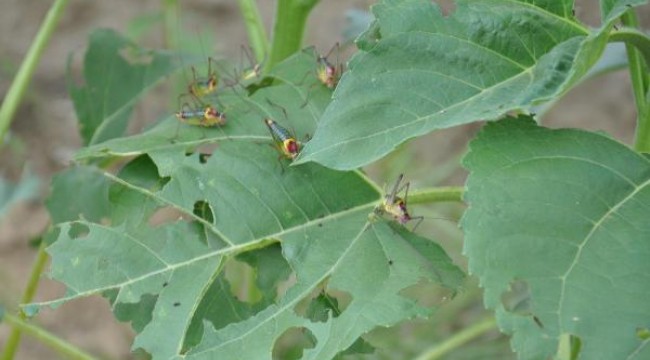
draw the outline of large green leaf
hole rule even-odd
[[[262,81],[269,86],[224,90],[216,99],[229,115],[225,127],[205,129],[182,125],[176,138],[177,121],[170,118],[144,134],[122,139],[115,139],[80,150],[78,158],[139,155],[115,175],[93,167],[79,167],[69,172],[81,172],[85,179],[74,186],[57,186],[53,191],[60,194],[49,202],[50,210],[78,193],[85,194],[84,185],[101,188],[109,206],[98,220],[93,206],[79,205],[64,214],[79,214],[73,219],[67,217],[57,224],[58,237],[47,250],[52,257],[51,276],[67,285],[65,297],[24,307],[30,315],[45,306],[56,306],[68,300],[100,293],[108,298],[118,319],[131,322],[138,333],[133,347],[146,349],[156,360],[176,357],[234,359],[270,358],[278,338],[290,330],[302,329],[313,337],[316,346],[304,353],[304,358],[330,358],[354,345],[363,350],[356,339],[377,326],[389,326],[409,318],[428,315],[431,311],[401,291],[428,281],[456,290],[463,275],[438,245],[381,219],[370,223],[368,216],[383,198],[377,187],[359,172],[338,172],[313,163],[294,167],[280,162],[261,117],[270,116],[300,135],[312,132],[330,95],[326,89],[311,90],[311,83],[300,81],[315,67],[314,55],[306,52],[289,59],[271,72],[276,81]],[[227,270],[244,260],[257,276],[256,289],[263,293],[259,300],[235,298]],[[313,315],[303,310],[321,294],[339,299],[341,313]],[[75,199],[84,204],[94,201],[91,197]]]
[[[248,318],[232,317],[233,323],[215,331],[212,322],[205,322],[206,332],[199,345],[188,353],[188,357],[241,358],[242,352],[234,352],[230,346],[243,343],[256,343],[245,358],[269,357],[276,338],[291,327],[301,326],[311,330],[318,342],[315,352],[332,356],[350,346],[361,335],[378,325],[387,326],[409,317],[426,315],[429,311],[397,293],[425,279],[455,288],[461,275],[439,247],[402,229],[393,229],[383,222],[368,224],[368,215],[380,198],[377,190],[356,173],[341,173],[315,165],[306,165],[281,171],[272,148],[245,142],[228,142],[220,145],[206,163],[201,163],[199,153],[187,157],[183,151],[173,149],[151,155],[162,176],[171,178],[158,192],[97,171],[97,178],[107,178],[115,183],[113,212],[125,211],[123,203],[156,202],[159,208],[147,207],[146,214],[163,207],[171,207],[193,221],[177,221],[157,226],[149,225],[142,208],[131,206],[134,218],[124,218],[124,222],[110,225],[82,220],[59,224],[59,238],[47,249],[52,257],[51,276],[69,286],[66,296],[55,301],[26,307],[29,313],[46,304],[53,305],[86,295],[111,291],[114,305],[138,303],[148,296],[157,296],[150,321],[137,337],[134,347],[143,347],[158,359],[179,355],[187,338],[200,339],[201,335],[190,331],[207,295],[227,300],[233,296],[220,286],[218,291],[212,289],[228,256],[266,246],[271,238],[281,241],[283,253],[296,275],[297,283],[277,302]],[[328,291],[344,291],[352,295],[352,301],[341,315],[323,323],[314,323],[294,312],[296,305],[310,296],[326,280]],[[192,213],[197,200],[208,202],[214,214],[214,223],[207,223]],[[204,243],[193,222],[202,222],[221,242]],[[86,231],[70,231],[76,226],[84,227]],[[133,312],[128,318],[142,316],[141,312]]]
[[[650,355],[650,340],[637,336],[637,331],[650,328],[650,222],[647,217],[650,206],[650,160],[606,136],[575,130],[550,130],[536,126],[530,119],[519,118],[488,124],[472,143],[464,164],[470,171],[465,198],[470,205],[461,223],[465,233],[465,252],[469,259],[470,272],[478,276],[485,291],[485,305],[496,309],[501,329],[513,334],[512,345],[524,360],[549,358],[556,351],[561,336],[579,337],[582,344],[581,359],[647,359]],[[522,299],[509,306],[506,299],[515,297]]]
[[[82,136],[86,144],[94,144],[123,135],[135,103],[143,93],[162,79],[179,68],[185,61],[178,61],[180,56],[166,52],[143,49],[114,31],[105,29],[94,30],[90,37],[89,47],[84,57],[83,75],[85,83],[77,87],[70,78],[67,86],[79,120]]]
[[[406,140],[436,130],[480,120],[495,119],[512,110],[526,109],[560,95],[585,74],[598,59],[607,41],[607,35],[617,17],[631,5],[643,4],[643,0],[620,0],[613,6],[601,27],[591,30],[578,23],[572,15],[573,1],[457,0],[455,12],[448,17],[443,16],[437,6],[428,0],[383,0],[372,8],[377,20],[367,33],[358,40],[361,50],[349,63],[349,69],[343,76],[313,138],[305,148],[297,163],[315,161],[335,169],[354,169],[382,157]]]
[[[66,221],[76,220],[81,216],[90,221],[99,221],[108,214],[109,209],[108,192],[110,183],[106,179],[97,177],[93,171],[83,167],[71,167],[65,171],[54,176],[52,180],[52,186],[53,190],[46,202],[53,223],[60,223]],[[78,199],[82,201],[75,201]]]

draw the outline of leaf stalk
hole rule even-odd
[[[647,67],[650,62],[650,59],[646,53],[650,53],[647,44],[650,40],[644,36],[640,36],[631,31],[626,31],[622,36],[625,40],[625,44],[628,57],[630,74],[637,113],[637,127],[635,133],[635,138],[634,149],[640,152],[650,152],[650,106],[648,100],[648,90],[650,78]],[[627,27],[637,28],[639,24],[637,16],[633,9],[629,9],[621,18],[622,23]],[[637,47],[640,45],[644,48],[643,53],[646,57],[645,61]]]
[[[15,329],[17,329],[31,336],[65,356],[66,359],[85,360],[92,360],[96,358],[86,353],[82,350],[64,340],[57,337],[44,329],[29,323],[19,317],[9,314],[5,314],[3,320]],[[5,359],[12,359],[10,358],[2,358]]]
[[[421,189],[412,191],[409,195],[407,200],[409,204],[420,204],[438,202],[462,202],[462,197],[464,189],[463,187],[433,187],[435,188]]]
[[[238,0],[243,19],[247,30],[250,45],[255,55],[256,60],[258,63],[262,63],[268,54],[270,46],[268,40],[268,39],[260,13],[255,0]]]
[[[415,359],[420,360],[431,360],[440,359],[441,357],[459,347],[477,337],[496,328],[496,319],[492,316],[490,316],[455,334],[455,335],[439,344],[426,351]]]
[[[23,304],[31,302],[37,290],[40,276],[47,262],[48,257],[45,251],[46,244],[45,241],[41,241],[36,258],[33,264],[28,282],[21,299],[21,303]],[[9,336],[3,353],[1,359],[4,360],[9,360],[13,358],[20,342],[21,332],[21,328],[14,326]],[[25,314],[20,310],[17,317],[21,320],[25,320],[26,318]]]
[[[269,69],[301,49],[306,21],[311,11],[319,0],[278,0],[277,4],[273,40],[269,60],[265,66],[265,69]]]

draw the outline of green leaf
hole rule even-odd
[[[339,172],[314,164],[291,166],[270,146],[272,140],[261,118],[272,117],[300,136],[312,132],[330,96],[328,89],[312,89],[311,83],[301,81],[316,65],[313,52],[302,52],[281,64],[271,72],[274,81],[265,80],[245,90],[238,88],[220,91],[218,97],[205,100],[223,105],[229,122],[221,128],[199,128],[182,125],[175,140],[176,120],[165,122],[143,134],[123,139],[113,139],[79,151],[78,158],[138,155],[116,175],[91,167],[79,167],[88,177],[74,184],[83,195],[85,185],[109,183],[105,190],[108,206],[100,220],[83,216],[69,217],[57,224],[58,238],[47,250],[52,257],[51,276],[67,285],[65,297],[23,307],[30,315],[45,306],[56,306],[68,300],[101,293],[108,298],[118,319],[131,322],[138,334],[132,348],[143,348],[155,358],[270,358],[276,343],[285,333],[301,329],[314,338],[315,347],[303,353],[305,358],[330,358],[354,345],[354,349],[363,349],[357,338],[378,326],[390,326],[408,318],[430,315],[431,311],[401,291],[427,281],[455,290],[464,276],[437,244],[384,221],[369,222],[369,215],[383,198],[378,188],[359,172]],[[299,310],[319,291],[348,294],[349,301],[339,316],[324,316],[316,323]],[[252,294],[261,292],[263,296],[241,297],[227,270],[243,265],[236,261],[244,261],[255,276],[255,283],[246,285]],[[94,199],[79,198],[83,210]],[[56,202],[66,201],[63,195]]]
[[[275,290],[284,280],[285,282],[291,273],[291,268],[282,255],[280,246],[273,245],[251,252],[246,252],[238,256],[238,260],[242,260],[255,269],[256,283],[264,298],[261,304],[267,305],[275,301],[277,297]]]
[[[94,144],[123,135],[135,103],[138,98],[159,81],[179,68],[182,64],[178,56],[171,53],[143,49],[113,30],[99,29],[90,34],[89,47],[84,57],[83,75],[85,83],[79,86],[74,84],[70,74],[70,59],[68,69],[68,90],[73,102],[79,121],[84,144]]]
[[[376,18],[374,28],[359,38],[361,51],[352,58],[313,137],[296,163],[315,161],[332,168],[344,170],[357,168],[380,158],[408,139],[426,134],[432,131],[481,120],[495,119],[510,111],[523,110],[561,95],[583,76],[599,58],[606,44],[609,30],[618,16],[630,5],[639,5],[645,1],[618,1],[601,27],[591,30],[576,22],[572,14],[573,1],[457,0],[454,14],[444,17],[436,5],[427,0],[383,0],[372,8]]]
[[[576,336],[582,345],[581,359],[647,359],[648,341],[637,336],[637,328],[647,328],[650,323],[650,261],[648,210],[650,206],[650,160],[606,136],[577,130],[551,130],[536,126],[531,119],[522,117],[488,124],[472,143],[464,164],[470,172],[465,197],[469,207],[462,221],[470,272],[478,276],[485,291],[485,305],[496,310],[500,329],[513,335],[511,343],[522,359],[548,358],[554,354],[563,336]],[[518,298],[512,307],[506,303],[506,298]]]
[[[243,142],[221,144],[205,165],[200,162],[198,154],[188,156],[176,150],[151,155],[162,176],[172,178],[160,191],[152,191],[97,171],[97,178],[106,177],[121,188],[119,209],[129,194],[139,200],[144,195],[162,205],[170,206],[196,221],[202,221],[193,214],[195,201],[203,200],[212,205],[215,223],[205,225],[223,240],[221,247],[206,246],[191,223],[179,221],[153,227],[142,221],[141,209],[134,209],[138,216],[114,227],[82,220],[60,224],[59,239],[47,249],[52,258],[51,276],[67,284],[69,290],[64,298],[46,304],[53,305],[75,298],[109,290],[119,292],[114,297],[113,305],[138,303],[151,294],[158,297],[149,323],[137,337],[134,346],[146,349],[156,358],[178,355],[188,337],[196,338],[197,334],[187,329],[198,320],[204,299],[215,297],[210,290],[226,256],[266,246],[270,237],[281,240],[283,253],[299,280],[282,299],[250,317],[214,331],[214,323],[204,322],[206,329],[201,342],[188,356],[252,358],[270,352],[276,338],[292,326],[305,326],[313,332],[319,342],[316,350],[332,356],[348,347],[362,334],[379,325],[387,326],[416,315],[425,316],[429,311],[397,293],[424,278],[454,288],[462,275],[439,247],[402,229],[392,229],[383,222],[368,224],[368,216],[380,198],[376,190],[355,173],[340,173],[315,165],[293,167],[281,173],[273,149]],[[342,315],[323,324],[314,324],[294,312],[293,307],[327,278],[332,289],[349,292],[354,299]],[[230,350],[228,344],[237,344],[239,340],[255,342],[251,356]],[[82,225],[88,230],[77,237],[69,231],[75,223]],[[29,313],[45,304],[28,306]],[[161,342],[161,338],[178,340]],[[243,332],[233,329],[250,329]]]
[[[46,205],[54,224],[63,222],[76,220],[81,218],[93,221],[99,222],[103,217],[108,216],[109,208],[109,181],[101,177],[97,177],[95,171],[84,167],[71,167],[54,176],[52,183],[52,193],[46,201]]]
[[[396,294],[395,290],[414,285],[421,279],[456,285],[460,275],[447,258],[440,262],[434,262],[417,251],[417,246],[426,241],[438,255],[441,249],[425,239],[420,238],[402,229],[395,229],[382,222],[367,226],[362,225],[367,222],[367,208],[334,220],[324,219],[323,226],[290,233],[282,238],[283,251],[297,275],[298,281],[277,304],[269,307],[247,320],[220,330],[207,329],[201,345],[187,353],[189,358],[211,359],[264,358],[269,357],[273,339],[289,328],[303,326],[310,330],[317,340],[316,347],[305,351],[304,358],[330,358],[352,345],[359,336],[376,326],[389,326],[401,320],[406,312],[412,316],[425,316],[429,311],[419,306],[413,301]],[[297,316],[293,308],[297,302],[309,294],[316,284],[329,277],[328,288],[349,293],[353,299],[342,314],[325,322],[313,322]],[[338,236],[330,236],[332,228],[337,229]],[[240,345],[255,342],[254,348]],[[353,237],[343,236],[348,230]],[[270,332],[273,336],[263,337]]]
[[[259,88],[251,97],[245,97],[241,90],[228,89],[220,92],[218,98],[212,97],[207,98],[220,104],[227,116],[227,123],[224,127],[205,128],[180,124],[174,116],[170,116],[158,125],[143,133],[128,137],[118,138],[80,149],[75,158],[79,160],[90,158],[112,156],[130,156],[169,149],[191,149],[216,142],[230,140],[238,140],[255,142],[268,141],[270,136],[265,126],[261,126],[263,117],[272,117],[293,131],[300,140],[307,134],[313,134],[316,124],[329,100],[330,92],[326,89],[312,87],[312,83],[303,80],[314,71],[315,55],[312,51],[304,51],[293,56],[277,66],[268,74],[279,81],[277,85]],[[268,104],[267,99],[282,107],[289,114],[285,117],[280,107]]]

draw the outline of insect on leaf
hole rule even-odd
[[[315,161],[332,168],[344,170],[358,168],[382,157],[407,140],[436,130],[477,121],[495,119],[512,110],[528,110],[532,106],[560,96],[585,74],[599,58],[607,42],[607,34],[617,17],[627,9],[627,5],[640,5],[646,1],[617,1],[600,28],[592,30],[579,23],[572,15],[573,1],[457,0],[455,12],[448,16],[443,16],[438,6],[427,0],[382,0],[372,9],[376,19],[370,30],[358,39],[361,51],[352,58],[313,137],[296,162]]]
[[[132,348],[142,348],[155,358],[220,359],[271,359],[276,344],[287,332],[302,331],[314,346],[303,351],[303,359],[331,358],[344,351],[359,352],[370,349],[358,338],[378,326],[390,326],[407,319],[427,316],[433,311],[401,291],[424,282],[456,291],[464,275],[437,244],[386,221],[369,222],[369,215],[383,198],[377,186],[361,173],[335,171],[314,163],[291,167],[286,159],[280,160],[262,118],[272,118],[296,134],[300,140],[315,129],[331,92],[323,88],[310,92],[311,84],[300,80],[316,66],[314,53],[302,52],[280,64],[270,75],[277,81],[256,88],[252,95],[241,89],[225,89],[217,98],[229,112],[227,125],[217,128],[181,127],[177,141],[171,141],[178,123],[171,117],[145,133],[128,138],[114,139],[81,150],[77,158],[138,155],[115,174],[88,166],[75,169],[86,176],[77,191],[85,195],[84,186],[103,189],[102,217],[93,216],[95,207],[78,206],[57,224],[58,238],[46,249],[52,258],[51,277],[65,284],[68,290],[62,298],[23,307],[29,315],[46,306],[55,306],[76,298],[97,294],[107,297],[118,320],[131,321],[137,334]],[[245,267],[257,277],[245,296],[238,292],[232,269]],[[310,305],[320,294],[332,299],[333,309],[315,315]],[[50,209],[56,209],[64,200],[60,197],[50,201]],[[94,200],[90,197],[76,199],[85,204]]]

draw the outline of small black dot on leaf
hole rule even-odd
[[[172,305],[176,307],[180,306],[180,302],[176,302]]]
[[[324,225],[322,223],[318,223],[318,227],[322,227]]]
[[[389,260],[388,263],[389,265],[393,265],[393,260]]]
[[[168,282],[164,282],[162,286],[165,287],[168,285]]]

